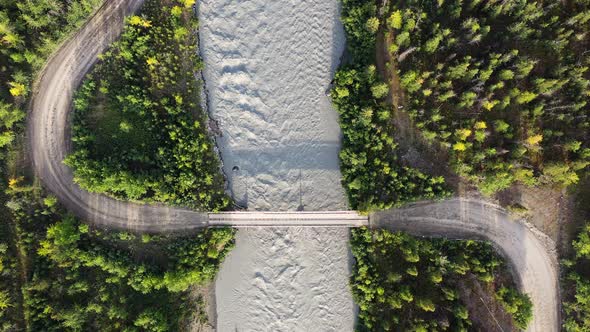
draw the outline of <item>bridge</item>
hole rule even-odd
[[[222,227],[226,226],[237,227],[249,227],[268,226],[289,227],[293,226],[302,227],[360,227],[369,225],[369,219],[367,215],[362,215],[355,211],[312,211],[282,212],[230,212],[208,213],[208,225],[211,227]]]
[[[509,261],[521,290],[529,294],[533,302],[533,319],[527,331],[560,331],[560,307],[559,266],[556,253],[555,243],[524,221],[513,220],[507,212],[500,207],[485,201],[455,198],[442,201],[418,203],[398,209],[373,213],[368,217],[351,211],[281,212],[245,212],[209,213],[158,204],[142,204],[120,201],[103,195],[93,194],[83,190],[74,183],[72,170],[62,163],[71,145],[69,130],[69,113],[75,91],[100,54],[119,36],[125,17],[137,11],[144,0],[107,0],[88,22],[50,58],[35,86],[28,119],[28,141],[35,172],[47,189],[54,194],[66,208],[82,219],[99,226],[130,231],[155,233],[178,232],[188,234],[211,226],[254,227],[297,226],[352,227],[367,226],[395,231],[406,231],[419,236],[428,236],[470,239],[484,239],[490,241]]]

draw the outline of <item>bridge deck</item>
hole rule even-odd
[[[215,227],[220,226],[245,227],[266,226],[276,226],[281,227],[298,226],[329,227],[359,227],[368,225],[368,216],[364,216],[355,211],[314,211],[268,212],[258,211],[252,212],[231,212],[209,213],[209,226]]]

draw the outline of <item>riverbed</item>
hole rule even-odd
[[[199,4],[201,54],[205,62],[204,79],[210,117],[217,122],[220,134],[217,142],[229,186],[228,191],[239,205],[249,210],[341,210],[347,208],[338,161],[341,138],[337,115],[327,94],[345,44],[344,32],[339,19],[339,1],[201,0]],[[251,228],[238,231],[236,247],[223,264],[216,282],[217,331],[352,331],[356,311],[348,287],[351,263],[347,229],[321,228],[283,228],[267,229]]]

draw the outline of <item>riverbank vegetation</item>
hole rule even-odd
[[[0,331],[124,331],[179,331],[196,316],[201,323],[207,323],[203,300],[190,291],[211,281],[224,257],[233,246],[233,229],[217,229],[179,237],[142,235],[96,229],[77,220],[60,207],[55,197],[45,195],[31,175],[27,163],[23,141],[23,121],[31,92],[32,81],[59,42],[83,23],[103,1],[97,0],[17,1],[5,0],[0,3],[0,82],[0,116],[2,128],[0,136],[0,287]],[[176,2],[179,20],[190,14],[191,1]]]
[[[153,236],[100,230],[82,223],[62,210],[54,197],[40,195],[38,189],[24,183],[22,179],[13,179],[7,191],[8,197],[7,206],[13,221],[11,229],[0,240],[0,259],[3,272],[0,279],[0,315],[6,315],[4,322],[6,331],[25,326],[27,330],[40,331],[120,330],[177,331],[198,310],[203,310],[202,304],[189,300],[188,291],[190,287],[204,284],[212,280],[222,260],[233,246],[233,229],[217,229],[180,237]]]
[[[198,71],[202,69],[202,63],[198,56],[197,39],[198,23],[192,8],[193,1],[159,0],[147,0],[139,14],[128,18],[122,36],[100,59],[79,90],[75,98],[73,133],[74,153],[67,157],[66,163],[74,169],[75,181],[84,189],[134,201],[163,202],[208,211],[216,211],[226,208],[230,202],[223,189],[223,179],[212,139],[208,135],[207,113],[200,108],[200,83],[197,78]]]
[[[382,27],[389,43],[389,51],[395,63],[390,64],[396,71],[405,94],[406,109],[425,138],[444,147],[450,153],[452,165],[457,173],[477,184],[485,195],[510,187],[515,182],[530,186],[542,185],[567,186],[577,182],[581,173],[590,163],[589,126],[590,105],[588,101],[590,93],[590,2],[583,0],[558,2],[536,1],[419,1],[391,2],[383,19],[373,25]]]
[[[377,209],[387,209],[405,202],[442,197],[450,193],[445,189],[443,178],[430,176],[414,168],[402,165],[399,157],[391,123],[392,114],[389,106],[385,103],[384,98],[388,93],[388,85],[378,79],[375,64],[375,52],[376,34],[380,23],[376,19],[376,4],[372,1],[343,0],[342,19],[347,36],[348,50],[350,61],[342,66],[336,73],[331,96],[334,104],[340,116],[340,123],[344,136],[340,157],[341,169],[344,184],[351,208],[366,211]]]
[[[504,263],[488,243],[472,241],[453,241],[441,239],[418,239],[403,233],[392,233],[385,230],[370,230],[364,229],[352,229],[351,244],[355,262],[351,279],[351,286],[354,298],[359,307],[358,331],[411,331],[443,330],[466,331],[475,328],[470,317],[470,313],[459,293],[457,284],[460,280],[472,275],[492,293],[503,307],[504,311],[512,315],[514,326],[524,330],[532,318],[532,304],[528,296],[519,293],[510,283],[498,280],[496,276],[503,273]]]

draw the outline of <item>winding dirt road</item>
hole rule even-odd
[[[107,0],[104,4],[80,31],[61,47],[48,62],[36,87],[28,120],[28,138],[35,171],[48,190],[54,193],[66,207],[80,217],[95,224],[129,230],[154,232],[183,231],[206,227],[209,221],[209,214],[159,205],[145,205],[119,201],[81,190],[73,181],[72,171],[62,163],[71,146],[68,118],[74,92],[97,58],[120,34],[125,16],[135,12],[144,0]],[[380,227],[392,230],[400,230],[423,236],[484,239],[492,242],[510,261],[518,283],[524,291],[531,295],[534,305],[534,316],[529,331],[559,331],[560,311],[558,276],[558,268],[554,242],[524,222],[513,221],[504,210],[495,205],[481,201],[461,199],[451,199],[440,202],[415,204],[406,208],[371,214],[370,219],[371,227]]]
[[[97,56],[105,50],[120,35],[125,17],[137,11],[144,0],[107,0],[104,4],[84,26],[52,56],[48,62],[36,87],[28,120],[28,136],[30,152],[36,173],[48,189],[55,194],[66,207],[80,217],[95,224],[131,230],[155,232],[194,229],[207,226],[207,214],[188,210],[158,205],[133,204],[116,200],[102,195],[92,194],[80,189],[73,181],[73,174],[71,169],[62,163],[71,146],[71,140],[69,128],[69,114],[72,106],[73,94],[86,74],[97,60]]]
[[[370,214],[370,226],[376,228],[383,228],[394,231],[403,231],[419,236],[487,240],[509,261],[517,285],[530,296],[533,302],[533,319],[527,331],[560,331],[560,309],[559,272],[555,245],[553,241],[532,226],[522,221],[513,220],[503,208],[485,201],[455,198],[443,201],[418,203],[399,209]]]

